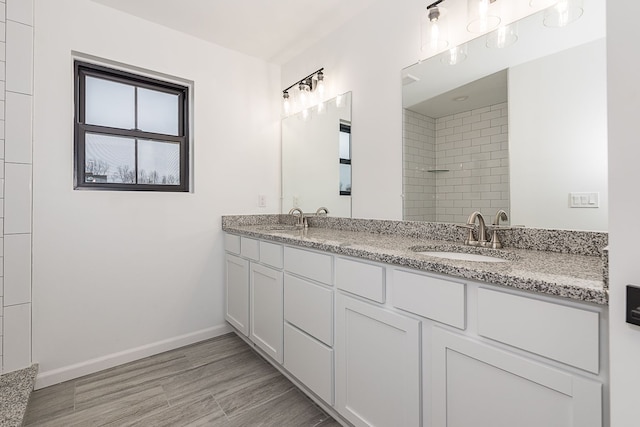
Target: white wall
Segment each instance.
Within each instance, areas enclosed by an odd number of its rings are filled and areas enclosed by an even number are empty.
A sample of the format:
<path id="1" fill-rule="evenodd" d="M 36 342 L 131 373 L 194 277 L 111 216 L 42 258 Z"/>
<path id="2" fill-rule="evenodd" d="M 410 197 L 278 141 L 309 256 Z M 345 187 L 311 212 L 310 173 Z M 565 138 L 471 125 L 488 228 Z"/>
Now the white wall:
<path id="1" fill-rule="evenodd" d="M 511 223 L 530 227 L 608 231 L 607 159 L 606 51 L 605 40 L 601 39 L 510 68 L 508 82 L 510 118 L 509 123 L 509 153 L 511 168 Z M 597 192 L 600 196 L 599 208 L 569 208 L 569 192 Z"/>
<path id="2" fill-rule="evenodd" d="M 640 111 L 640 54 L 636 44 L 640 37 L 640 28 L 637 24 L 637 17 L 640 13 L 640 2 L 620 2 L 609 0 L 607 9 L 608 101 L 610 225 L 609 229 L 610 237 L 610 358 L 612 427 L 630 427 L 638 425 L 638 412 L 640 373 L 640 327 L 625 324 L 625 288 L 627 284 L 640 285 L 640 264 L 637 258 L 640 235 L 638 184 L 640 178 L 638 132 L 638 118 Z"/>
<path id="3" fill-rule="evenodd" d="M 36 0 L 34 127 L 33 355 L 34 362 L 40 363 L 39 387 L 121 362 L 227 331 L 223 316 L 223 244 L 220 216 L 224 214 L 271 213 L 279 212 L 279 68 L 261 61 L 208 43 L 85 0 Z M 139 192 L 73 191 L 73 87 L 72 50 L 193 81 L 193 190 L 190 194 Z M 266 195 L 268 208 L 257 209 L 258 194 Z"/>

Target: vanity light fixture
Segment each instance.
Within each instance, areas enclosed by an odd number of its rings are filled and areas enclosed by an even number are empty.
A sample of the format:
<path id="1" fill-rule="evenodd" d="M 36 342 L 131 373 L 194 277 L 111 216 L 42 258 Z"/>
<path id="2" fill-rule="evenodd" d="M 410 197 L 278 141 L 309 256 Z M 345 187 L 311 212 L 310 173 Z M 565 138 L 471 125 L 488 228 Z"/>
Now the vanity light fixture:
<path id="1" fill-rule="evenodd" d="M 497 28 L 501 21 L 500 16 L 496 13 L 494 4 L 497 0 L 467 0 L 468 20 L 467 31 L 474 33 L 484 33 Z"/>
<path id="2" fill-rule="evenodd" d="M 438 52 L 445 48 L 449 45 L 448 36 L 448 28 L 447 11 L 443 7 L 439 6 L 444 0 L 438 0 L 428 6 L 421 19 L 421 47 L 422 51 L 427 51 Z"/>
<path id="3" fill-rule="evenodd" d="M 302 79 L 297 81 L 283 90 L 283 114 L 286 116 L 293 113 L 310 108 L 317 103 L 322 103 L 325 89 L 325 77 L 323 72 L 324 68 L 321 68 Z"/>

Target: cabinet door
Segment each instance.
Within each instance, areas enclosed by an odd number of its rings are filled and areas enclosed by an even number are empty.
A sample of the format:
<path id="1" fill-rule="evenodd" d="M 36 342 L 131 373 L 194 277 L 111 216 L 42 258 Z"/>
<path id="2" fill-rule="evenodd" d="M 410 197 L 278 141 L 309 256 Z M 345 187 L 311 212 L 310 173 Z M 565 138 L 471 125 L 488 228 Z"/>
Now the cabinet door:
<path id="1" fill-rule="evenodd" d="M 251 263 L 250 268 L 250 277 L 251 291 L 250 296 L 251 318 L 250 339 L 278 363 L 282 363 L 283 345 L 283 273 L 274 269 Z"/>
<path id="2" fill-rule="evenodd" d="M 340 294 L 337 299 L 336 342 L 335 346 L 336 360 L 336 405 L 339 412 L 356 426 L 420 426 L 420 322 L 416 320 Z"/>
<path id="3" fill-rule="evenodd" d="M 600 427 L 602 423 L 602 384 L 551 367 L 435 327 L 433 331 L 432 342 L 433 360 L 432 419 L 434 427 L 541 427 Z"/>
<path id="4" fill-rule="evenodd" d="M 225 313 L 225 319 L 239 331 L 248 337 L 249 331 L 249 262 L 236 256 L 226 254 L 225 261 L 225 282 L 226 290 Z"/>

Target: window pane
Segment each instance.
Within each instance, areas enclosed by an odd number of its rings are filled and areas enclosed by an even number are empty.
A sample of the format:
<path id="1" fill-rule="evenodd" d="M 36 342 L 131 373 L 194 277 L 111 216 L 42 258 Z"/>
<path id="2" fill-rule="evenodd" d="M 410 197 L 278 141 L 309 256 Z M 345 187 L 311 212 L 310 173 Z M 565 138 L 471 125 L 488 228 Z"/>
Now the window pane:
<path id="1" fill-rule="evenodd" d="M 350 146 L 350 134 L 345 132 L 339 132 L 339 154 L 341 159 L 351 159 Z"/>
<path id="2" fill-rule="evenodd" d="M 92 183 L 124 183 L 131 184 L 135 183 L 135 139 L 87 133 L 85 141 L 85 182 Z"/>
<path id="3" fill-rule="evenodd" d="M 351 164 L 340 164 L 340 192 L 351 192 Z"/>
<path id="4" fill-rule="evenodd" d="M 177 143 L 172 143 L 143 140 L 138 140 L 138 183 L 145 184 L 180 185 L 180 145 Z"/>
<path id="5" fill-rule="evenodd" d="M 135 129 L 135 90 L 134 86 L 128 85 L 94 77 L 86 76 L 85 115 L 85 123 L 90 124 L 125 129 Z"/>
<path id="6" fill-rule="evenodd" d="M 138 129 L 145 131 L 170 135 L 178 135 L 179 129 L 178 125 L 179 115 L 178 111 L 179 97 L 178 95 L 152 90 L 142 88 L 138 88 Z"/>

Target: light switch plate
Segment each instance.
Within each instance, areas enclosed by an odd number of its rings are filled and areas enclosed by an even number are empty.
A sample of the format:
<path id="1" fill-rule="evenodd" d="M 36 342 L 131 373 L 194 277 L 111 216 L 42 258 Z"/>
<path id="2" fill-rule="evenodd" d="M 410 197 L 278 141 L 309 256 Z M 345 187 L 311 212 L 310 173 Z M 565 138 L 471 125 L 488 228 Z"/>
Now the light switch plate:
<path id="1" fill-rule="evenodd" d="M 569 195 L 569 208 L 599 208 L 599 192 L 570 192 Z"/>

